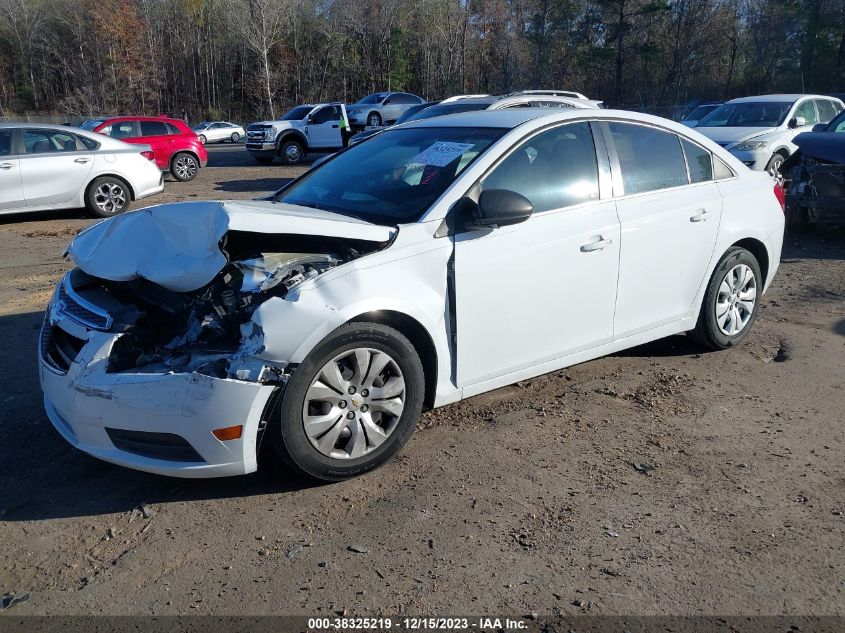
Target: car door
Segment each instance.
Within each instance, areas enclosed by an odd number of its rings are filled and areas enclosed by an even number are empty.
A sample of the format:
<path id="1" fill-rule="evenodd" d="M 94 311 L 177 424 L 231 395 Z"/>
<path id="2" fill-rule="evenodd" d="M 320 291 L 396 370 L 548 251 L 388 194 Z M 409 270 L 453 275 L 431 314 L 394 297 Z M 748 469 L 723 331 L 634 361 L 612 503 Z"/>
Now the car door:
<path id="1" fill-rule="evenodd" d="M 383 120 L 385 123 L 395 121 L 402 113 L 404 106 L 403 96 L 399 93 L 393 93 L 385 99 L 382 109 Z"/>
<path id="2" fill-rule="evenodd" d="M 643 124 L 609 122 L 601 125 L 609 138 L 618 212 L 621 225 L 620 271 L 614 325 L 614 338 L 619 339 L 681 319 L 689 314 L 712 257 L 722 212 L 722 198 L 713 178 L 712 158 L 708 150 L 669 131 Z"/>
<path id="3" fill-rule="evenodd" d="M 17 151 L 14 147 L 14 135 L 12 129 L 2 129 L 0 133 L 0 211 L 25 207 L 25 199 L 21 182 L 20 163 Z"/>
<path id="4" fill-rule="evenodd" d="M 61 130 L 42 128 L 27 128 L 22 130 L 20 153 L 19 157 L 21 182 L 25 199 L 28 207 L 37 207 L 63 204 L 73 200 L 85 183 L 94 163 L 94 152 L 85 147 L 74 134 Z"/>
<path id="5" fill-rule="evenodd" d="M 212 140 L 216 142 L 227 139 L 228 137 L 228 132 L 224 123 L 217 122 L 210 125 L 209 129 L 211 136 L 207 136 L 208 140 Z"/>
<path id="6" fill-rule="evenodd" d="M 308 140 L 309 148 L 320 149 L 329 149 L 343 147 L 340 125 L 341 115 L 339 106 L 331 105 L 326 105 L 310 115 L 305 131 Z"/>
<path id="7" fill-rule="evenodd" d="M 160 169 L 168 169 L 170 165 L 170 160 L 175 148 L 176 136 L 171 133 L 166 123 L 162 121 L 150 120 L 140 120 L 139 124 L 140 136 L 134 141 L 137 143 L 149 144 L 155 156 L 155 161 Z"/>
<path id="8" fill-rule="evenodd" d="M 611 341 L 619 255 L 619 221 L 610 195 L 607 156 L 602 146 L 597 153 L 590 123 L 580 122 L 566 124 L 541 132 L 519 144 L 474 189 L 470 196 L 488 189 L 505 189 L 521 193 L 534 204 L 534 213 L 525 223 L 489 230 L 456 230 L 454 264 L 458 385 L 464 387 L 569 355 Z"/>

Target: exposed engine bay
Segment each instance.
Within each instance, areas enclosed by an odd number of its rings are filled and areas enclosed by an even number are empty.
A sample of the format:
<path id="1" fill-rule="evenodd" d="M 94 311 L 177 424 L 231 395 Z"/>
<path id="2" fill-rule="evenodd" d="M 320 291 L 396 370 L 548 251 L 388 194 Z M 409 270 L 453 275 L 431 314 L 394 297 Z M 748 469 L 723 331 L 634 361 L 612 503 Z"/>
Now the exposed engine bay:
<path id="1" fill-rule="evenodd" d="M 284 382 L 284 365 L 252 358 L 263 350 L 263 334 L 251 318 L 256 308 L 271 297 L 285 298 L 297 286 L 331 269 L 382 248 L 387 244 L 344 238 L 307 235 L 279 235 L 231 231 L 224 235 L 219 247 L 228 262 L 210 282 L 196 290 L 177 292 L 142 278 L 116 281 L 93 277 L 77 269 L 73 282 L 75 291 L 96 305 L 113 304 L 108 310 L 113 317 L 112 330 L 121 333 L 112 347 L 107 368 L 110 373 L 142 370 L 146 372 L 195 372 L 221 378 L 236 378 L 266 382 Z"/>
<path id="2" fill-rule="evenodd" d="M 787 216 L 792 228 L 799 230 L 809 230 L 821 220 L 842 223 L 845 210 L 845 141 L 842 134 L 828 133 L 803 133 L 793 140 L 799 148 L 783 163 L 781 172 L 787 177 L 789 182 L 787 190 Z"/>

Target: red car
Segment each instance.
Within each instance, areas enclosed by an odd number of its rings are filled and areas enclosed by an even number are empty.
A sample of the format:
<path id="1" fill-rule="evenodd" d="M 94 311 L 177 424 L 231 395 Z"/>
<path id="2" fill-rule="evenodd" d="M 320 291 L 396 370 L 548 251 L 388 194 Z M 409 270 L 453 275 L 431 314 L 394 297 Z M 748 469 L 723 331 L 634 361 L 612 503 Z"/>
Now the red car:
<path id="1" fill-rule="evenodd" d="M 153 160 L 162 171 L 169 171 L 178 181 L 189 181 L 196 177 L 199 168 L 207 166 L 208 153 L 197 136 L 186 123 L 180 120 L 163 117 L 128 116 L 124 117 L 101 118 L 85 121 L 81 127 L 129 143 L 149 145 L 153 152 Z"/>

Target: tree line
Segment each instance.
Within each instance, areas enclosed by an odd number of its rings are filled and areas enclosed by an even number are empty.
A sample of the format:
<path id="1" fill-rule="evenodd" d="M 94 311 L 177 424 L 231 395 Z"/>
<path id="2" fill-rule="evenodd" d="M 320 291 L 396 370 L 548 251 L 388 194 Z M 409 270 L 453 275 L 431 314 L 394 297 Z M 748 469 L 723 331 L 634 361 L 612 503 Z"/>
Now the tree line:
<path id="1" fill-rule="evenodd" d="M 655 111 L 699 99 L 720 99 L 771 92 L 845 92 L 845 0 L 0 0 L 0 116 L 42 112 L 78 117 L 106 114 L 166 114 L 186 118 L 246 121 L 278 115 L 293 104 L 337 100 L 350 102 L 377 90 L 404 90 L 432 99 L 467 93 L 501 93 L 530 88 L 572 89 L 615 106 Z"/>

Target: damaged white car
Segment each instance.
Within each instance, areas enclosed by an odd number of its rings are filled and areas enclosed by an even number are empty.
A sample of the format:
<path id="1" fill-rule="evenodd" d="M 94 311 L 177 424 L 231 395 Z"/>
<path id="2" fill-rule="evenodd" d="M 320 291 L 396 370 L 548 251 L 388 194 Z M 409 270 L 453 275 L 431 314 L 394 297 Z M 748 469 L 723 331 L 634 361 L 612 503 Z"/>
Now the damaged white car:
<path id="1" fill-rule="evenodd" d="M 254 471 L 263 444 L 304 474 L 326 481 L 361 474 L 386 462 L 410 438 L 423 407 L 436 407 L 514 382 L 682 331 L 715 348 L 728 348 L 745 338 L 778 265 L 783 234 L 782 189 L 764 173 L 750 171 L 730 154 L 688 127 L 646 115 L 608 110 L 515 110 L 465 114 L 401 125 L 338 154 L 262 202 L 187 202 L 158 206 L 101 222 L 76 236 L 67 252 L 77 266 L 61 281 L 50 303 L 40 339 L 40 375 L 48 417 L 65 440 L 95 457 L 145 471 L 188 477 L 235 475 Z"/>

